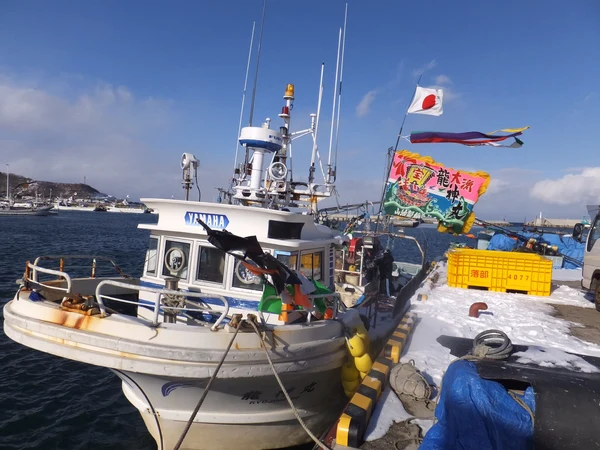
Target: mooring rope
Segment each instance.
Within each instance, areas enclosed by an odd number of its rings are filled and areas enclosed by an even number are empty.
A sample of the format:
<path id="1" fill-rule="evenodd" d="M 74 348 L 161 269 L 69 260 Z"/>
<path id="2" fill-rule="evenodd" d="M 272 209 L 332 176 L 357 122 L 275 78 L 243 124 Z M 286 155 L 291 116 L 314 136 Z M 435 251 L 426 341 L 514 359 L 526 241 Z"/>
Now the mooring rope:
<path id="1" fill-rule="evenodd" d="M 192 424 L 210 389 L 218 373 L 226 358 L 241 327 L 242 322 L 240 321 L 224 353 L 208 383 L 203 392 L 201 397 L 198 402 L 192 414 L 189 419 L 183 432 L 173 450 L 179 450 Z"/>
<path id="2" fill-rule="evenodd" d="M 315 443 L 319 447 L 324 450 L 332 450 L 318 439 L 308 428 L 300 416 L 284 386 L 275 368 L 264 342 L 264 340 L 260 333 L 256 324 L 252 321 L 248 321 L 249 324 L 251 324 L 260 340 L 261 346 L 265 352 L 267 359 L 275 377 L 280 387 L 296 418 L 302 427 L 308 435 Z"/>

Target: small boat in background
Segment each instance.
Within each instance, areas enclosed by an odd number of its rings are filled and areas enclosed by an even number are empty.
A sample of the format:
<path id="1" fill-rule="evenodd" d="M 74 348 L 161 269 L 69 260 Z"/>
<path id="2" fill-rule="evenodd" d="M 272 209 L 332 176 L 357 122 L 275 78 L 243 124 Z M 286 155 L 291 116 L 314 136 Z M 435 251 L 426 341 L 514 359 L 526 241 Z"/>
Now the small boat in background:
<path id="1" fill-rule="evenodd" d="M 0 215 L 14 215 L 45 216 L 50 215 L 53 211 L 53 205 L 19 204 L 7 202 L 0 204 Z"/>
<path id="2" fill-rule="evenodd" d="M 108 210 L 106 206 L 101 204 L 97 204 L 94 209 L 93 211 L 96 212 L 107 212 Z"/>

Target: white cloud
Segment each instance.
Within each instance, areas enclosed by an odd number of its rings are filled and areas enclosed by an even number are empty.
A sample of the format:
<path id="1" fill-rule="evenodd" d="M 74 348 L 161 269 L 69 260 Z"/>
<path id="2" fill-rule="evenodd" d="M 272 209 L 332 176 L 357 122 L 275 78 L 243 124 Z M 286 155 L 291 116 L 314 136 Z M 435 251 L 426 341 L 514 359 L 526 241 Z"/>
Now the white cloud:
<path id="1" fill-rule="evenodd" d="M 443 98 L 444 102 L 450 102 L 458 99 L 462 97 L 462 93 L 458 92 L 451 88 L 446 86 L 434 86 L 437 88 L 442 88 L 443 90 Z"/>
<path id="2" fill-rule="evenodd" d="M 534 185 L 531 191 L 531 196 L 548 204 L 561 205 L 568 205 L 575 202 L 584 203 L 596 203 L 600 202 L 600 167 L 591 167 L 583 170 L 577 173 L 571 173 L 557 179 L 547 179 L 539 181 Z"/>
<path id="3" fill-rule="evenodd" d="M 35 179 L 62 182 L 82 182 L 85 175 L 88 183 L 100 190 L 116 195 L 131 194 L 132 198 L 147 193 L 160 193 L 161 181 L 166 181 L 179 172 L 166 172 L 160 168 L 160 162 L 148 155 L 153 148 L 150 142 L 157 132 L 169 123 L 170 103 L 150 98 L 138 100 L 130 90 L 122 86 L 113 86 L 101 83 L 93 85 L 76 96 L 55 93 L 33 84 L 25 84 L 0 74 L 0 160 L 10 164 L 10 171 Z M 178 188 L 177 178 L 171 182 Z"/>
<path id="4" fill-rule="evenodd" d="M 371 106 L 377 95 L 377 90 L 371 90 L 365 94 L 359 103 L 356 108 L 356 115 L 359 117 L 363 117 L 367 115 L 370 111 Z"/>
<path id="5" fill-rule="evenodd" d="M 502 179 L 496 178 L 491 178 L 489 186 L 488 184 L 488 189 L 486 190 L 486 194 L 489 195 L 496 194 L 506 190 L 510 185 L 511 184 L 507 181 Z"/>
<path id="6" fill-rule="evenodd" d="M 441 86 L 444 85 L 448 85 L 452 84 L 452 82 L 449 77 L 443 74 L 441 74 L 436 77 L 435 82 L 436 84 Z"/>
<path id="7" fill-rule="evenodd" d="M 430 70 L 436 67 L 437 66 L 437 62 L 435 59 L 428 62 L 428 63 L 421 67 L 413 70 L 412 74 L 415 77 L 419 76 L 428 70 Z"/>

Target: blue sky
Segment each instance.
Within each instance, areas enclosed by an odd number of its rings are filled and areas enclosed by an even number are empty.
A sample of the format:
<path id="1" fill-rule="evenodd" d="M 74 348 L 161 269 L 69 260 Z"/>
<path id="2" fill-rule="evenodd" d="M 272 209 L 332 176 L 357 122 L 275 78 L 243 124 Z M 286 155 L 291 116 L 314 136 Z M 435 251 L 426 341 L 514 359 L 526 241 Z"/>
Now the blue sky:
<path id="1" fill-rule="evenodd" d="M 489 171 L 494 182 L 475 209 L 481 217 L 519 219 L 543 212 L 548 217 L 584 216 L 586 203 L 600 202 L 600 152 L 594 134 L 598 125 L 600 94 L 600 2 L 589 0 L 568 3 L 542 0 L 526 2 L 506 1 L 498 8 L 487 2 L 410 1 L 349 1 L 349 9 L 341 119 L 338 187 L 342 203 L 378 199 L 386 150 L 394 141 L 420 71 L 425 70 L 421 86 L 441 85 L 445 92 L 444 114 L 440 117 L 409 115 L 403 134 L 416 130 L 463 131 L 492 131 L 500 128 L 532 126 L 523 136 L 525 145 L 522 149 L 472 148 L 448 144 L 400 144 L 404 148 L 430 156 L 453 168 Z M 88 182 L 106 193 L 135 196 L 181 196 L 179 160 L 182 151 L 192 151 L 201 161 L 200 183 L 206 200 L 214 198 L 214 186 L 226 184 L 233 162 L 241 96 L 252 22 L 261 22 L 262 0 L 209 2 L 193 1 L 4 1 L 0 2 L 0 160 L 15 172 L 41 179 Z M 307 128 L 310 114 L 316 110 L 320 64 L 325 61 L 325 91 L 319 144 L 323 153 L 327 149 L 338 30 L 343 23 L 344 1 L 268 1 L 255 113 L 258 122 L 279 112 L 286 82 L 297 85 L 292 129 Z M 295 147 L 295 177 L 306 173 L 310 141 L 300 141 Z"/>

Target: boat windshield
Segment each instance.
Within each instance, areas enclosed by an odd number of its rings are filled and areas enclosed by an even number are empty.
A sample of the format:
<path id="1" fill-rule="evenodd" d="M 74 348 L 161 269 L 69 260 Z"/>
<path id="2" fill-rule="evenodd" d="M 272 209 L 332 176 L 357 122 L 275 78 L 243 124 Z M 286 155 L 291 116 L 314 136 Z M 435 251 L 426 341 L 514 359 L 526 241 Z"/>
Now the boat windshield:
<path id="1" fill-rule="evenodd" d="M 323 261 L 323 251 L 311 251 L 307 252 L 303 252 L 301 258 L 300 269 L 299 269 L 302 274 L 308 278 L 317 281 L 322 281 L 322 275 L 323 269 L 322 265 Z"/>
<path id="2" fill-rule="evenodd" d="M 293 270 L 297 270 L 298 258 L 298 252 L 275 251 L 275 254 L 277 259 L 287 266 L 289 268 Z"/>

